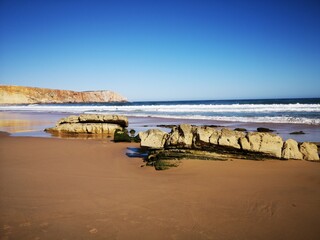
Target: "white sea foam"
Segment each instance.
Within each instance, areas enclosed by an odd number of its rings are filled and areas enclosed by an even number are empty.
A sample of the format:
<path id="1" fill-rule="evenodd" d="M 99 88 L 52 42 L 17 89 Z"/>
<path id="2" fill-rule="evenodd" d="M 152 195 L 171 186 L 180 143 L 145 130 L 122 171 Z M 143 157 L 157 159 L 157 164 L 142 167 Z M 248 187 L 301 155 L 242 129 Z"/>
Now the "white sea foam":
<path id="1" fill-rule="evenodd" d="M 31 105 L 23 106 L 19 105 L 11 106 L 1 106 L 0 110 L 23 111 L 54 112 L 70 112 L 99 111 L 112 111 L 135 112 L 182 112 L 180 113 L 189 112 L 214 112 L 218 113 L 225 112 L 240 112 L 238 113 L 247 112 L 316 112 L 320 112 L 320 104 L 302 104 L 296 103 L 298 104 L 242 104 L 220 105 L 208 105 L 204 104 L 194 105 L 128 105 L 120 106 L 86 105 L 79 106 L 75 105 Z"/>
<path id="2" fill-rule="evenodd" d="M 187 105 L 183 104 L 179 105 L 121 105 L 123 106 L 115 105 L 48 105 L 8 106 L 0 106 L 0 111 L 17 111 L 40 112 L 49 112 L 77 114 L 84 113 L 117 114 L 121 114 L 129 116 L 144 117 L 154 117 L 171 118 L 188 119 L 211 120 L 221 121 L 244 122 L 263 122 L 303 124 L 311 124 L 320 125 L 320 104 L 298 104 L 243 104 L 217 105 L 209 104 Z M 303 117 L 297 117 L 297 115 L 303 115 Z"/>

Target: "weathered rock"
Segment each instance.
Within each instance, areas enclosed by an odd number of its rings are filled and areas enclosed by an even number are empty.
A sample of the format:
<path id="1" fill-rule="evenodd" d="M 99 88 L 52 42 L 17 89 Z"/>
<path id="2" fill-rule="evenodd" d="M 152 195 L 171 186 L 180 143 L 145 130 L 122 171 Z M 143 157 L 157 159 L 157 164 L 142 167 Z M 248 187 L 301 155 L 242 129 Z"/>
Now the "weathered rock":
<path id="1" fill-rule="evenodd" d="M 240 141 L 241 145 L 244 150 L 255 151 L 255 152 L 259 151 L 261 144 L 261 134 L 259 133 L 251 132 L 253 133 L 248 133 L 245 138 L 241 138 Z"/>
<path id="2" fill-rule="evenodd" d="M 220 146 L 224 146 L 231 147 L 239 149 L 241 148 L 239 142 L 239 138 L 246 136 L 245 135 L 245 133 L 238 131 L 233 131 L 229 129 L 225 129 L 225 128 L 221 130 L 221 135 L 218 141 L 218 142 Z"/>
<path id="3" fill-rule="evenodd" d="M 141 146 L 145 146 L 150 148 L 148 157 L 146 161 L 154 166 L 163 164 L 158 161 L 164 161 L 182 159 L 226 160 L 233 159 L 241 159 L 266 160 L 272 158 L 294 159 L 319 160 L 319 157 L 316 145 L 311 143 L 304 143 L 300 145 L 300 150 L 296 141 L 290 138 L 284 143 L 281 137 L 275 134 L 254 132 L 248 133 L 226 129 L 219 130 L 206 126 L 192 126 L 187 124 L 183 124 L 173 128 L 171 132 L 168 134 L 159 130 L 150 130 L 140 134 L 141 140 Z"/>
<path id="4" fill-rule="evenodd" d="M 107 91 L 91 91 L 79 92 L 66 90 L 62 90 L 41 88 L 30 87 L 16 86 L 10 86 L 0 85 L 0 104 L 22 104 L 45 103 L 71 103 L 94 102 L 126 102 L 127 99 L 114 92 L 106 90 Z"/>
<path id="5" fill-rule="evenodd" d="M 192 126 L 188 124 L 182 124 L 177 127 L 174 127 L 169 135 L 169 137 L 166 142 L 166 146 L 173 146 L 180 147 L 191 148 L 193 143 L 193 132 L 194 130 Z"/>
<path id="6" fill-rule="evenodd" d="M 251 150 L 251 146 L 249 141 L 247 137 L 241 137 L 239 140 L 241 148 L 241 149 L 249 151 Z"/>
<path id="7" fill-rule="evenodd" d="M 116 129 L 121 130 L 128 125 L 128 121 L 126 117 L 122 116 L 112 115 L 89 115 L 85 115 L 75 116 L 73 115 L 59 120 L 54 128 L 49 128 L 44 131 L 53 132 L 75 133 L 98 134 L 104 134 L 113 135 Z"/>
<path id="8" fill-rule="evenodd" d="M 240 139 L 240 143 L 242 147 L 243 150 L 258 152 L 264 153 L 274 157 L 281 158 L 282 149 L 283 143 L 283 141 L 281 137 L 277 135 L 268 133 L 258 133 L 254 132 L 256 133 L 248 133 L 246 137 L 241 137 Z"/>
<path id="9" fill-rule="evenodd" d="M 123 127 L 128 127 L 128 121 L 127 117 L 119 115 L 101 115 L 95 114 L 97 115 L 89 114 L 84 114 L 79 116 L 79 122 L 82 123 L 90 122 L 91 123 L 112 123 L 117 124 Z"/>
<path id="10" fill-rule="evenodd" d="M 220 131 L 219 131 L 214 128 L 205 126 L 200 126 L 202 127 L 196 127 L 194 131 L 194 135 L 195 139 L 194 138 L 194 143 L 196 146 L 200 146 L 203 144 L 218 144 L 218 139 L 221 134 Z"/>
<path id="11" fill-rule="evenodd" d="M 285 140 L 282 152 L 282 158 L 287 159 L 296 159 L 301 160 L 303 159 L 303 155 L 302 154 L 299 150 L 298 144 L 295 140 L 291 139 Z"/>
<path id="12" fill-rule="evenodd" d="M 63 118 L 58 121 L 57 126 L 62 124 L 69 123 L 111 123 L 120 125 L 122 127 L 127 127 L 128 125 L 128 121 L 127 117 L 118 115 L 108 115 L 90 114 L 83 114 L 79 116 L 72 115 L 64 118 Z"/>
<path id="13" fill-rule="evenodd" d="M 168 134 L 165 132 L 158 129 L 151 129 L 144 132 L 140 132 L 139 135 L 139 136 L 141 140 L 141 144 L 140 142 L 141 147 L 146 147 L 150 148 L 159 149 L 163 148 L 167 138 Z"/>
<path id="14" fill-rule="evenodd" d="M 305 160 L 319 160 L 318 149 L 316 145 L 312 143 L 306 142 L 305 142 L 300 145 L 300 152 L 302 153 L 304 161 Z"/>
<path id="15" fill-rule="evenodd" d="M 67 124 L 62 124 L 53 128 L 47 129 L 45 130 L 49 132 L 59 131 L 57 132 L 74 133 L 78 133 L 97 134 L 104 134 L 113 135 L 116 129 L 122 130 L 122 127 L 116 124 L 102 123 L 97 124 L 93 123 L 65 123 Z"/>
<path id="16" fill-rule="evenodd" d="M 261 144 L 259 151 L 260 152 L 279 158 L 281 158 L 282 149 L 283 145 L 283 141 L 281 137 L 279 136 L 278 135 L 265 133 L 265 134 L 262 135 L 262 139 Z"/>
<path id="17" fill-rule="evenodd" d="M 69 116 L 61 119 L 57 122 L 56 126 L 67 123 L 79 123 L 79 116 L 71 115 Z"/>

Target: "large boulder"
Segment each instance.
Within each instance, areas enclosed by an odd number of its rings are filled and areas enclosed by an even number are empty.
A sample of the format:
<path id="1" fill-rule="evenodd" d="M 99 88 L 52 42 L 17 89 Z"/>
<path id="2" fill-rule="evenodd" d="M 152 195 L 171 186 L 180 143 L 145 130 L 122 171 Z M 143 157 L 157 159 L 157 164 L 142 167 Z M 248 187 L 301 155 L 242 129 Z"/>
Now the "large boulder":
<path id="1" fill-rule="evenodd" d="M 178 126 L 173 128 L 166 142 L 166 146 L 173 146 L 178 147 L 191 148 L 193 144 L 193 135 L 194 127 L 188 124 L 182 124 Z"/>
<path id="2" fill-rule="evenodd" d="M 241 148 L 239 142 L 239 140 L 240 138 L 245 136 L 245 133 L 238 131 L 234 131 L 229 129 L 225 129 L 225 128 L 221 130 L 221 135 L 219 139 L 218 140 L 218 144 L 221 146 L 231 147 L 234 148 L 239 149 Z"/>
<path id="3" fill-rule="evenodd" d="M 300 145 L 300 152 L 302 153 L 304 161 L 305 160 L 319 160 L 318 148 L 317 147 L 315 144 L 309 142 L 305 142 Z"/>
<path id="4" fill-rule="evenodd" d="M 57 122 L 56 126 L 52 128 L 45 129 L 45 131 L 52 132 L 74 133 L 97 134 L 104 134 L 113 135 L 116 129 L 121 130 L 128 125 L 128 120 L 126 116 L 110 115 L 86 114 L 78 116 L 72 115 L 61 119 Z"/>
<path id="5" fill-rule="evenodd" d="M 150 148 L 159 149 L 163 148 L 167 138 L 168 134 L 165 132 L 158 129 L 151 129 L 144 132 L 140 132 L 139 135 L 141 141 L 140 143 L 141 147 L 146 147 Z"/>
<path id="6" fill-rule="evenodd" d="M 299 150 L 298 144 L 295 140 L 291 139 L 285 140 L 282 152 L 282 158 L 287 159 L 294 159 L 301 160 L 303 159 L 303 155 L 302 154 Z"/>
<path id="7" fill-rule="evenodd" d="M 277 135 L 269 133 L 265 133 L 251 132 L 253 133 L 248 133 L 246 137 L 240 137 L 240 144 L 243 150 L 251 151 L 256 152 L 260 152 L 264 154 L 279 158 L 281 158 L 283 143 L 283 141 L 281 137 Z"/>

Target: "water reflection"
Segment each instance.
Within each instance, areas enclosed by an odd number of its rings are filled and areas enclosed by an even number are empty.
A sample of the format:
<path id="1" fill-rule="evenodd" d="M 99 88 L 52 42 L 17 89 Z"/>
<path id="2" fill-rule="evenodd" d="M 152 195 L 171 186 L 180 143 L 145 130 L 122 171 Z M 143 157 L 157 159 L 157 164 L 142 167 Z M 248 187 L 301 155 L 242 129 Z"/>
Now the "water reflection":
<path id="1" fill-rule="evenodd" d="M 53 137 L 60 138 L 77 139 L 110 139 L 110 140 L 114 137 L 108 134 L 88 134 L 82 133 L 84 134 L 79 133 L 75 133 L 57 132 L 51 132 L 47 134 L 50 134 L 52 138 Z"/>

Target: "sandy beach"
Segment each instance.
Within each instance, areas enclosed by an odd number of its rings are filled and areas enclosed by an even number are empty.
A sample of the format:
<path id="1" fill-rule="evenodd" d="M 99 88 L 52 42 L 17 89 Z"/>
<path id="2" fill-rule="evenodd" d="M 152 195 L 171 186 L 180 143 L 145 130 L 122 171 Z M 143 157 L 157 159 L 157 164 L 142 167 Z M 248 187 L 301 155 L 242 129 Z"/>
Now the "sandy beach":
<path id="1" fill-rule="evenodd" d="M 206 161 L 184 160 L 179 167 L 164 171 L 156 171 L 151 167 L 140 167 L 143 163 L 141 158 L 133 158 L 126 155 L 128 148 L 138 147 L 138 144 L 114 143 L 107 140 L 92 140 L 16 137 L 12 137 L 1 134 L 0 141 L 0 227 L 0 239 L 305 239 L 317 239 L 320 234 L 319 224 L 320 216 L 320 164 L 306 161 L 247 161 L 243 160 L 225 161 Z"/>

